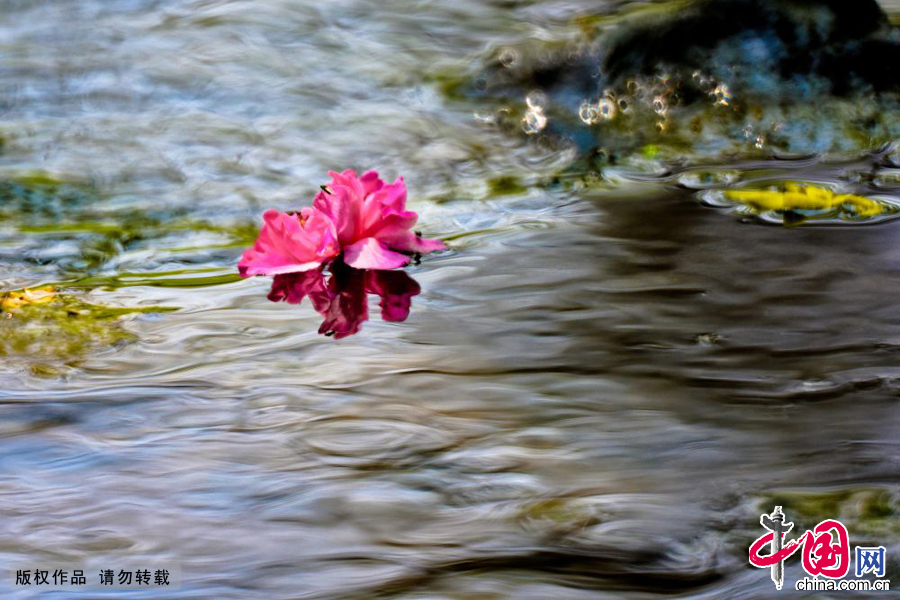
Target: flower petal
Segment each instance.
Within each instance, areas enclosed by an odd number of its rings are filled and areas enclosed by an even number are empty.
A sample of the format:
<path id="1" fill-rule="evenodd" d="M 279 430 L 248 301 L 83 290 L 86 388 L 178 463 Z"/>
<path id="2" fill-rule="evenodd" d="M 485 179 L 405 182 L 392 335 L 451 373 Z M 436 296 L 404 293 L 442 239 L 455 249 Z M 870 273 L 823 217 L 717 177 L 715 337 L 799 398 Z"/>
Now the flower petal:
<path id="1" fill-rule="evenodd" d="M 382 205 L 387 209 L 397 212 L 401 212 L 405 210 L 407 195 L 407 189 L 404 181 L 402 177 L 398 177 L 396 181 L 391 184 L 385 185 L 378 193 L 379 199 Z"/>
<path id="2" fill-rule="evenodd" d="M 387 219 L 391 219 L 393 215 L 401 215 L 407 224 L 407 229 L 414 224 L 417 217 L 416 213 L 407 213 L 403 211 L 407 191 L 401 178 L 392 184 L 383 185 L 360 199 L 359 228 L 358 232 L 359 238 L 369 237 L 383 227 Z"/>
<path id="3" fill-rule="evenodd" d="M 379 190 L 384 186 L 384 182 L 379 177 L 378 171 L 370 170 L 362 175 L 360 178 L 360 182 L 362 183 L 364 195 L 367 196 Z"/>
<path id="4" fill-rule="evenodd" d="M 273 209 L 264 213 L 264 223 L 253 247 L 245 251 L 238 265 L 240 276 L 247 277 L 257 275 L 274 275 L 304 271 L 315 268 L 339 253 L 339 249 L 329 230 L 332 225 L 320 215 L 313 214 L 308 217 L 303 224 L 297 215 L 282 213 Z"/>
<path id="5" fill-rule="evenodd" d="M 359 269 L 391 269 L 405 266 L 409 261 L 411 257 L 391 251 L 388 246 L 374 238 L 367 238 L 344 248 L 344 260 L 347 265 Z"/>
<path id="6" fill-rule="evenodd" d="M 377 234 L 376 238 L 383 242 L 390 248 L 397 251 L 402 252 L 425 254 L 437 251 L 446 250 L 447 248 L 441 240 L 437 239 L 422 238 L 410 231 L 406 231 L 398 228 L 389 228 L 385 232 Z"/>
<path id="7" fill-rule="evenodd" d="M 343 245 L 351 244 L 358 239 L 361 203 L 356 190 L 349 186 L 332 184 L 331 193 L 319 192 L 314 201 L 314 207 L 332 221 L 339 242 Z"/>

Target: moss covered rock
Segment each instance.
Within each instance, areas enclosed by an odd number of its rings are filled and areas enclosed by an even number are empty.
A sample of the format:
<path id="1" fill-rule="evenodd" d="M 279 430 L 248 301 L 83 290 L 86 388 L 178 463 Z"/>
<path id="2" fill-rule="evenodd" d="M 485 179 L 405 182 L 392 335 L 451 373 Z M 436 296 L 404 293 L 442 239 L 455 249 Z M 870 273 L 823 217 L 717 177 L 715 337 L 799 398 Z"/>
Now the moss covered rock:
<path id="1" fill-rule="evenodd" d="M 7 362 L 14 361 L 29 365 L 34 373 L 40 375 L 53 375 L 58 371 L 54 365 L 74 363 L 95 351 L 132 341 L 137 337 L 124 326 L 122 318 L 131 314 L 173 310 L 160 307 L 139 308 L 113 307 L 90 303 L 74 295 L 57 292 L 54 288 L 46 287 L 37 289 L 9 291 L 0 295 L 0 305 L 3 311 L 0 320 L 0 354 Z"/>

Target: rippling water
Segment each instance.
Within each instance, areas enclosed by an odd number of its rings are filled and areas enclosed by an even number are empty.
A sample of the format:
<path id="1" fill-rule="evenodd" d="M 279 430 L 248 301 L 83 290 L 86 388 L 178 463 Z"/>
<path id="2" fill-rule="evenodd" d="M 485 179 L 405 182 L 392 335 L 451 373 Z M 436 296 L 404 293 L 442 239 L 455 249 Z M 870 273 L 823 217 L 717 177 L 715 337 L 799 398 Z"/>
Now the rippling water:
<path id="1" fill-rule="evenodd" d="M 835 218 L 797 226 L 708 199 L 707 190 L 726 182 L 752 188 L 786 180 L 863 187 L 889 207 L 900 201 L 892 149 L 823 158 L 754 156 L 679 168 L 652 161 L 607 170 L 602 177 L 563 173 L 573 153 L 506 133 L 475 118 L 482 106 L 441 95 L 441 78 L 527 39 L 564 39 L 578 31 L 579 15 L 615 10 L 621 4 L 590 1 L 505 2 L 136 0 L 31 2 L 0 1 L 0 140 L 0 286 L 6 290 L 51 283 L 87 304 L 143 309 L 79 329 L 52 323 L 22 352 L 11 326 L 0 372 L 0 562 L 96 564 L 146 560 L 181 564 L 184 584 L 171 598 L 584 598 L 629 597 L 757 598 L 771 595 L 769 572 L 748 567 L 746 549 L 759 534 L 758 517 L 777 501 L 801 528 L 835 516 L 847 523 L 854 542 L 898 548 L 900 339 L 898 221 Z M 268 302 L 268 279 L 238 280 L 234 266 L 265 208 L 292 209 L 309 201 L 330 168 L 372 168 L 406 180 L 425 235 L 447 238 L 453 249 L 408 270 L 421 288 L 404 323 L 383 322 L 376 313 L 357 335 L 338 340 L 316 334 L 321 318 L 310 306 Z"/>

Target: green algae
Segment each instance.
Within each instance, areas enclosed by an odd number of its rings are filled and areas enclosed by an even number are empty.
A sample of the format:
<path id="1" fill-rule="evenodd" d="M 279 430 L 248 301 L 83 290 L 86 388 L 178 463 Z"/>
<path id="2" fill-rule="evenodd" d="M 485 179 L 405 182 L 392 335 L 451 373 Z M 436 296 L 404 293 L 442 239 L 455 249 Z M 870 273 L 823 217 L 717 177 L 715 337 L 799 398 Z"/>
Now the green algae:
<path id="1" fill-rule="evenodd" d="M 773 506 L 780 505 L 790 521 L 796 522 L 795 531 L 799 534 L 826 519 L 838 519 L 849 529 L 851 535 L 896 536 L 900 534 L 900 497 L 888 490 L 879 488 L 861 489 L 857 488 L 823 491 L 779 491 L 765 496 L 758 506 L 759 512 L 771 512 Z"/>
<path id="2" fill-rule="evenodd" d="M 96 187 L 89 181 L 67 176 L 56 175 L 41 171 L 32 171 L 0 176 L 0 218 L 13 219 L 20 216 L 57 219 L 71 213 L 76 209 L 100 200 L 100 195 Z"/>
<path id="3" fill-rule="evenodd" d="M 83 289 L 113 289 L 138 286 L 172 288 L 195 288 L 232 283 L 243 279 L 238 273 L 230 269 L 212 268 L 190 269 L 161 272 L 123 272 L 109 275 L 93 276 L 85 277 L 65 283 L 67 287 Z"/>
<path id="4" fill-rule="evenodd" d="M 579 531 L 601 523 L 596 511 L 589 503 L 577 498 L 560 497 L 543 499 L 523 505 L 513 517 L 516 522 L 525 529 L 553 535 L 563 535 Z"/>
<path id="5" fill-rule="evenodd" d="M 174 209 L 163 207 L 149 209 L 105 207 L 103 197 L 92 182 L 69 176 L 35 171 L 0 174 L 0 219 L 23 236 L 38 236 L 50 243 L 74 243 L 75 250 L 54 258 L 54 263 L 61 273 L 74 277 L 84 276 L 96 273 L 117 256 L 134 249 L 152 246 L 160 252 L 175 253 L 198 252 L 247 246 L 254 241 L 259 226 L 250 219 L 212 220 L 190 217 L 187 208 Z M 185 234 L 210 233 L 199 240 L 203 245 L 184 245 Z"/>
<path id="6" fill-rule="evenodd" d="M 259 227 L 248 219 L 228 224 L 216 224 L 205 220 L 180 218 L 170 220 L 137 211 L 127 211 L 103 216 L 87 214 L 77 218 L 57 222 L 21 224 L 17 229 L 21 234 L 42 236 L 52 240 L 76 240 L 78 247 L 77 255 L 59 261 L 58 266 L 62 272 L 75 275 L 96 273 L 108 262 L 124 252 L 145 244 L 154 243 L 157 250 L 169 253 L 199 252 L 220 249 L 245 247 L 253 243 Z M 216 234 L 215 239 L 206 245 L 165 247 L 160 241 L 181 232 L 200 232 Z"/>
<path id="7" fill-rule="evenodd" d="M 528 188 L 520 182 L 518 178 L 514 176 L 500 176 L 488 180 L 487 182 L 489 191 L 492 196 L 515 195 L 525 193 Z"/>
<path id="8" fill-rule="evenodd" d="M 5 311 L 0 319 L 0 356 L 7 360 L 19 360 L 30 364 L 31 373 L 41 376 L 52 376 L 58 372 L 58 363 L 70 364 L 75 363 L 93 352 L 131 342 L 137 339 L 135 334 L 124 327 L 123 317 L 143 313 L 155 313 L 176 310 L 168 307 L 116 307 L 90 303 L 76 295 L 45 290 L 45 295 L 39 301 L 19 300 L 24 292 L 7 292 L 4 296 Z M 17 302 L 7 301 L 14 296 Z"/>
<path id="9" fill-rule="evenodd" d="M 601 31 L 621 26 L 634 20 L 653 19 L 664 19 L 672 16 L 691 5 L 692 0 L 670 0 L 665 2 L 629 4 L 621 7 L 618 11 L 608 14 L 594 14 L 580 15 L 574 18 L 573 22 L 587 38 L 595 38 Z"/>

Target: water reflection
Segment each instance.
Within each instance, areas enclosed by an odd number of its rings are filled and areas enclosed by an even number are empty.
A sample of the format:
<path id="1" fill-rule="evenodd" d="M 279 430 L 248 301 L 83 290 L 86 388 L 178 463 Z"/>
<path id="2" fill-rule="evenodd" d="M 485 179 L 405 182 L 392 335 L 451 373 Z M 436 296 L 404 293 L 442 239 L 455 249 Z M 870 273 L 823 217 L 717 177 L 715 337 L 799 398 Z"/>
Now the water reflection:
<path id="1" fill-rule="evenodd" d="M 364 270 L 352 268 L 339 261 L 330 266 L 327 274 L 319 270 L 277 275 L 274 279 L 268 298 L 274 302 L 284 301 L 293 304 L 299 304 L 308 296 L 314 308 L 325 318 L 317 332 L 340 339 L 357 333 L 368 318 L 368 294 L 379 295 L 382 318 L 385 322 L 405 322 L 411 309 L 412 297 L 419 294 L 421 289 L 418 283 L 404 271 Z"/>

